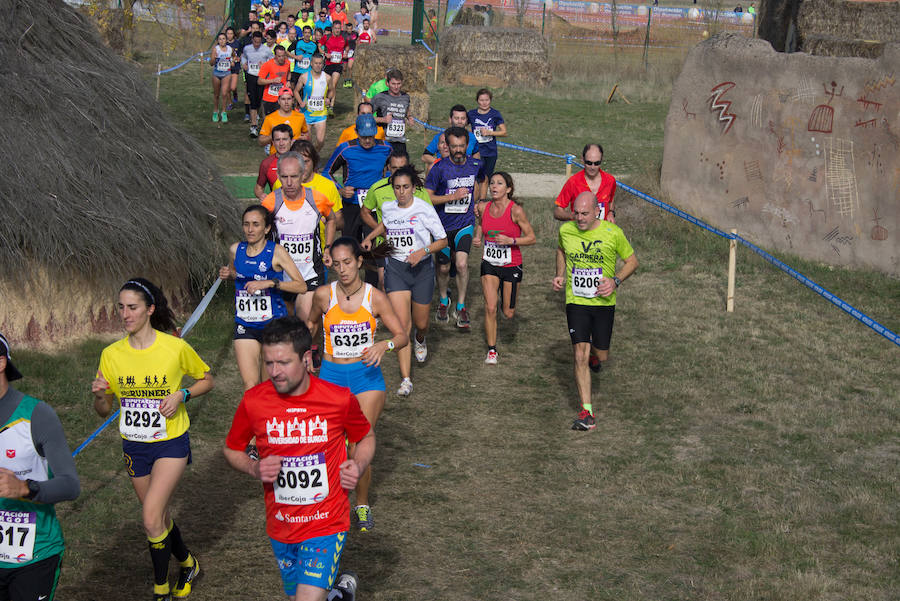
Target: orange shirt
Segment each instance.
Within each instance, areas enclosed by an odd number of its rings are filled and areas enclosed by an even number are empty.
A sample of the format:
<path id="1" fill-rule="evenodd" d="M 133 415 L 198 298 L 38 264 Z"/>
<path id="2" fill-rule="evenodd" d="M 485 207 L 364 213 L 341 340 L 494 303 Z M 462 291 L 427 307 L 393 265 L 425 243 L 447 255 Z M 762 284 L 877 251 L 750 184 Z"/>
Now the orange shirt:
<path id="1" fill-rule="evenodd" d="M 354 124 L 344 129 L 340 135 L 337 144 L 338 146 L 344 142 L 358 138 L 358 136 Z M 378 130 L 375 138 L 381 140 L 385 140 L 385 134 L 383 126 L 378 126 Z"/>
<path id="2" fill-rule="evenodd" d="M 297 141 L 302 134 L 308 134 L 309 129 L 303 114 L 293 109 L 288 117 L 284 117 L 278 109 L 266 116 L 259 132 L 259 136 L 271 136 L 272 129 L 276 126 L 282 124 L 288 124 L 292 129 L 293 135 L 292 140 Z M 273 144 L 268 154 L 275 154 L 275 149 Z"/>
<path id="3" fill-rule="evenodd" d="M 290 69 L 290 62 L 286 59 L 284 64 L 279 66 L 274 59 L 270 59 L 261 66 L 258 76 L 259 79 L 272 79 L 276 77 L 280 79 L 280 83 L 266 85 L 263 92 L 262 100 L 268 102 L 277 102 L 278 98 L 278 93 L 283 85 L 287 85 L 287 80 Z"/>
<path id="4" fill-rule="evenodd" d="M 348 21 L 348 17 L 345 11 L 333 11 L 330 16 L 332 23 L 337 22 L 341 22 L 345 26 Z"/>

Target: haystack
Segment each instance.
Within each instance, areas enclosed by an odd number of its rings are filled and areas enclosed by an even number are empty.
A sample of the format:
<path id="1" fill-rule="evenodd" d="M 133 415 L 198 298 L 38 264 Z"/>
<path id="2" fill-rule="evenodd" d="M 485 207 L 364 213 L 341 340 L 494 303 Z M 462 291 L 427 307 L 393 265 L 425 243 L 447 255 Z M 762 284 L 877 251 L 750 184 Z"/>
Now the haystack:
<path id="1" fill-rule="evenodd" d="M 537 30 L 456 26 L 446 29 L 440 41 L 440 78 L 447 83 L 498 86 L 510 85 L 547 86 L 551 80 L 548 43 Z"/>
<path id="2" fill-rule="evenodd" d="M 0 151 L 7 161 L 0 179 L 0 330 L 16 341 L 38 346 L 95 332 L 121 328 L 113 310 L 117 289 L 127 277 L 145 276 L 161 284 L 176 308 L 185 307 L 193 289 L 209 282 L 226 255 L 225 241 L 238 237 L 239 211 L 202 147 L 170 123 L 137 71 L 102 43 L 94 27 L 61 0 L 0 0 L 0 11 L 8 20 L 0 35 L 0 77 L 5 83 L 4 119 L 0 123 Z"/>
<path id="3" fill-rule="evenodd" d="M 426 78 L 430 76 L 433 60 L 428 52 L 421 46 L 410 46 L 402 47 L 382 45 L 358 44 L 353 73 L 354 80 L 364 89 L 373 83 L 384 78 L 387 71 L 392 68 L 398 68 L 404 75 L 403 90 L 409 94 L 411 99 L 411 115 L 423 121 L 427 121 L 429 106 Z"/>

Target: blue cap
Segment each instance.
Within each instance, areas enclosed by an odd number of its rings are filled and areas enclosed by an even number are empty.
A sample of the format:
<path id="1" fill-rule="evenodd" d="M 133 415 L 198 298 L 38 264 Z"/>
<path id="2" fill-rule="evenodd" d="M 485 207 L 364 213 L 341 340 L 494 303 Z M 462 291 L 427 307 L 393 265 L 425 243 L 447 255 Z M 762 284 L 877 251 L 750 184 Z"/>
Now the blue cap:
<path id="1" fill-rule="evenodd" d="M 376 136 L 378 129 L 373 114 L 363 114 L 356 117 L 356 129 L 358 136 Z"/>

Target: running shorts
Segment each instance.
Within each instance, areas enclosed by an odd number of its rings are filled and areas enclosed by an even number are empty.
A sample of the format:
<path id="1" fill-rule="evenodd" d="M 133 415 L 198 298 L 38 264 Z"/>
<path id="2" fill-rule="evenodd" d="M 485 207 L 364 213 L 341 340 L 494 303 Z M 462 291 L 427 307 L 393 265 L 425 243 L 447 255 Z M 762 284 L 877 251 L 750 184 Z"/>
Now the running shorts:
<path id="1" fill-rule="evenodd" d="M 138 442 L 123 439 L 123 453 L 126 466 L 131 477 L 141 477 L 149 475 L 156 460 L 162 458 L 187 458 L 188 465 L 192 462 L 189 435 L 186 431 L 184 434 L 174 439 L 157 442 Z"/>
<path id="2" fill-rule="evenodd" d="M 411 291 L 412 295 L 412 302 L 424 305 L 430 305 L 433 296 L 435 277 L 434 264 L 430 257 L 425 258 L 415 266 L 388 256 L 385 263 L 384 282 L 386 292 Z"/>
<path id="3" fill-rule="evenodd" d="M 311 538 L 299 543 L 285 543 L 269 538 L 281 574 L 284 592 L 289 596 L 293 596 L 296 592 L 298 585 L 302 584 L 316 587 L 326 590 L 331 589 L 338 571 L 347 532 L 345 531 L 336 534 Z"/>
<path id="4" fill-rule="evenodd" d="M 44 599 L 49 600 L 53 599 L 58 582 L 61 564 L 61 553 L 20 567 L 10 568 L 0 568 L 0 601 L 5 601 L 25 599 L 31 600 Z"/>
<path id="5" fill-rule="evenodd" d="M 572 304 L 566 304 L 566 311 L 567 322 L 572 344 L 584 343 L 589 342 L 596 348 L 600 350 L 609 350 L 614 318 L 615 306 L 595 306 Z"/>
<path id="6" fill-rule="evenodd" d="M 470 224 L 460 229 L 447 231 L 448 246 L 441 250 L 437 257 L 438 264 L 446 264 L 451 263 L 451 257 L 457 252 L 470 253 L 474 226 Z"/>
<path id="7" fill-rule="evenodd" d="M 338 363 L 324 359 L 318 377 L 334 384 L 348 388 L 354 395 L 368 391 L 386 391 L 386 385 L 379 365 L 367 366 L 361 360 L 353 363 Z"/>

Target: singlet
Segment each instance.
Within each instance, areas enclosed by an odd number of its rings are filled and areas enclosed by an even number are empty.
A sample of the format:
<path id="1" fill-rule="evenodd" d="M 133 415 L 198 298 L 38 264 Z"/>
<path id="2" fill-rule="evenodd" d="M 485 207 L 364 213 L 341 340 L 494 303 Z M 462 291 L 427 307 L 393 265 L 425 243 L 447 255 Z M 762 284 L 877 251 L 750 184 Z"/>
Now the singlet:
<path id="1" fill-rule="evenodd" d="M 132 347 L 127 336 L 106 347 L 101 354 L 99 371 L 109 383 L 108 391 L 116 396 L 120 403 L 119 431 L 123 439 L 135 442 L 151 443 L 177 438 L 188 430 L 190 423 L 185 405 L 180 402 L 173 417 L 166 419 L 159 411 L 159 404 L 165 397 L 181 388 L 182 377 L 186 374 L 197 380 L 201 379 L 210 368 L 184 340 L 156 330 L 156 339 L 147 349 L 136 349 Z"/>
<path id="2" fill-rule="evenodd" d="M 245 287 L 250 281 L 269 280 L 283 280 L 283 272 L 274 270 L 272 264 L 276 243 L 268 240 L 262 252 L 253 257 L 247 255 L 247 242 L 239 242 L 235 253 L 234 266 L 236 272 L 235 285 L 235 322 L 245 328 L 260 329 L 273 319 L 285 316 L 287 312 L 283 299 L 279 291 L 269 287 L 256 294 L 246 292 Z"/>
<path id="3" fill-rule="evenodd" d="M 24 499 L 0 498 L 0 568 L 17 568 L 64 552 L 64 541 L 53 503 L 38 503 Z M 31 428 L 32 412 L 40 401 L 26 394 L 0 431 L 0 444 L 6 451 L 0 458 L 0 466 L 22 477 L 42 483 L 53 477 L 47 459 L 40 456 L 34 445 Z"/>
<path id="4" fill-rule="evenodd" d="M 361 358 L 364 350 L 374 344 L 376 325 L 372 304 L 372 286 L 366 282 L 362 301 L 359 308 L 355 312 L 348 314 L 341 309 L 339 302 L 339 295 L 336 281 L 331 283 L 330 300 L 328 309 L 323 316 L 324 353 L 335 358 Z"/>
<path id="5" fill-rule="evenodd" d="M 617 225 L 604 221 L 599 222 L 598 227 L 584 231 L 578 229 L 574 221 L 568 221 L 559 228 L 558 245 L 565 255 L 566 273 L 566 303 L 571 304 L 595 306 L 614 306 L 616 302 L 616 291 L 607 297 L 597 296 L 596 291 L 600 277 L 614 277 L 617 256 L 627 259 L 633 255 L 634 251 L 622 231 Z"/>
<path id="6" fill-rule="evenodd" d="M 230 73 L 232 68 L 231 56 L 234 51 L 232 47 L 227 45 L 224 50 L 220 47 L 217 44 L 214 49 L 216 59 L 214 67 L 214 72 L 217 74 L 221 74 Z"/>
<path id="7" fill-rule="evenodd" d="M 316 77 L 311 70 L 307 74 L 306 83 L 303 89 L 303 98 L 307 101 L 307 105 L 303 112 L 306 117 L 320 117 L 327 116 L 327 111 L 325 105 L 325 99 L 328 89 L 329 76 L 324 71 Z"/>
<path id="8" fill-rule="evenodd" d="M 279 237 L 279 242 L 288 252 L 304 280 L 308 280 L 324 276 L 323 254 L 318 233 L 318 228 L 321 215 L 315 201 L 312 188 L 304 186 L 304 202 L 299 209 L 293 210 L 286 205 L 282 188 L 273 191 L 275 201 L 272 211 Z M 287 274 L 283 274 L 285 281 L 291 280 Z"/>
<path id="9" fill-rule="evenodd" d="M 515 203 L 510 201 L 506 209 L 500 217 L 493 217 L 490 213 L 491 201 L 486 205 L 482 215 L 483 249 L 483 260 L 497 267 L 507 267 L 518 266 L 522 264 L 522 254 L 518 245 L 501 245 L 492 241 L 499 233 L 510 237 L 517 238 L 521 236 L 521 228 L 513 221 L 511 213 Z"/>
<path id="10" fill-rule="evenodd" d="M 338 386 L 309 375 L 309 387 L 305 393 L 295 396 L 280 395 L 269 379 L 245 392 L 235 414 L 225 443 L 228 448 L 243 451 L 254 435 L 261 458 L 276 455 L 281 457 L 281 469 L 274 483 L 263 483 L 266 511 L 266 530 L 269 537 L 284 543 L 299 543 L 314 537 L 325 536 L 349 530 L 350 524 L 350 509 L 348 497 L 340 482 L 340 466 L 347 458 L 347 441 L 357 443 L 372 429 L 356 399 L 347 388 Z"/>

